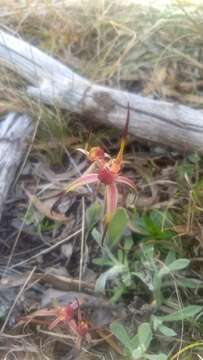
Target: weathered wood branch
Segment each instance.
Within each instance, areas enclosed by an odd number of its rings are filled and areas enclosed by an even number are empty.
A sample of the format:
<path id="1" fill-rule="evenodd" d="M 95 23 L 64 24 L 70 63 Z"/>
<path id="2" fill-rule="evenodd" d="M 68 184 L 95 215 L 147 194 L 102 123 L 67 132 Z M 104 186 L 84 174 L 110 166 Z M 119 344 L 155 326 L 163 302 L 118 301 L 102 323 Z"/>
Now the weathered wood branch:
<path id="1" fill-rule="evenodd" d="M 203 154 L 203 112 L 175 103 L 155 100 L 131 93 L 98 85 L 78 75 L 67 67 L 51 57 L 20 39 L 4 32 L 0 30 L 0 62 L 4 64 L 19 74 L 30 83 L 27 89 L 27 94 L 38 99 L 43 102 L 64 108 L 80 114 L 84 114 L 90 118 L 119 128 L 123 127 L 126 115 L 127 102 L 130 104 L 130 121 L 129 132 L 138 138 L 146 141 L 147 140 L 160 144 L 173 147 L 182 150 L 187 150 L 196 149 Z"/>
<path id="2" fill-rule="evenodd" d="M 30 118 L 29 119 L 26 115 L 14 113 L 10 113 L 4 118 L 0 118 L 0 219 L 1 217 L 4 203 L 11 185 L 12 185 L 14 179 L 17 171 L 25 154 L 28 143 L 27 141 L 30 137 L 33 131 L 33 125 Z"/>

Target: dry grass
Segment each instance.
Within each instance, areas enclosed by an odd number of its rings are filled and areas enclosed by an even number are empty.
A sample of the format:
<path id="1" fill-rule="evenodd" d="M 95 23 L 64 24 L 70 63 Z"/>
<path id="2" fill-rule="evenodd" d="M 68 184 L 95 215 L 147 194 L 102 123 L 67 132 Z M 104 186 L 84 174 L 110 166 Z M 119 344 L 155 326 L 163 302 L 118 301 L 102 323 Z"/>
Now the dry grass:
<path id="1" fill-rule="evenodd" d="M 180 1 L 160 10 L 150 7 L 146 7 L 129 1 L 128 5 L 123 5 L 122 1 L 104 0 L 96 1 L 80 1 L 73 5 L 69 2 L 29 1 L 26 6 L 19 6 L 20 1 L 9 1 L 9 11 L 8 3 L 3 0 L 0 5 L 3 9 L 1 17 L 1 24 L 20 34 L 26 39 L 84 75 L 100 82 L 106 82 L 115 86 L 128 88 L 137 86 L 139 91 L 152 95 L 167 97 L 176 97 L 179 93 L 181 101 L 188 103 L 195 103 L 199 104 L 198 99 L 183 95 L 199 95 L 198 89 L 202 87 L 202 73 L 203 69 L 202 60 L 202 23 L 203 5 L 184 5 L 184 2 Z"/>
<path id="2" fill-rule="evenodd" d="M 130 1 L 124 5 L 122 1 L 108 0 L 71 2 L 67 1 L 30 1 L 24 2 L 11 0 L 7 1 L 1 0 L 1 26 L 10 29 L 40 48 L 69 66 L 77 72 L 100 83 L 139 92 L 145 95 L 176 101 L 199 108 L 203 107 L 202 93 L 203 83 L 202 25 L 203 9 L 203 4 L 186 4 L 182 1 L 173 2 L 169 5 L 160 9 L 151 7 L 144 7 L 140 4 Z M 40 118 L 40 127 L 38 147 L 48 152 L 47 141 L 49 137 L 52 148 L 57 149 L 60 142 L 64 146 L 59 146 L 59 162 L 63 153 L 63 147 L 68 145 L 67 134 L 69 132 L 67 118 L 56 109 L 49 109 L 43 105 L 39 106 L 25 96 L 24 87 L 24 82 L 1 67 L 0 72 L 1 79 L 0 90 L 1 99 L 0 106 L 1 111 L 14 110 L 29 110 L 35 118 Z M 80 142 L 83 129 L 80 134 Z"/>

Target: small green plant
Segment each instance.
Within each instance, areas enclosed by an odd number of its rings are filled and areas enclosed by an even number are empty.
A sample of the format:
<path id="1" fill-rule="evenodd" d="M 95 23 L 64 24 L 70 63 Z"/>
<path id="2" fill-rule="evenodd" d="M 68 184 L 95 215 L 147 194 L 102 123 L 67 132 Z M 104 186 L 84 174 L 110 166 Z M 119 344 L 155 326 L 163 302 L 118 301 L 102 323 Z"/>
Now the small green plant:
<path id="1" fill-rule="evenodd" d="M 88 150 L 79 148 L 77 149 L 85 155 L 90 164 L 89 168 L 79 177 L 75 180 L 70 183 L 65 189 L 64 194 L 75 190 L 86 185 L 102 186 L 104 190 L 104 204 L 105 214 L 103 220 L 104 227 L 104 231 L 103 236 L 105 236 L 106 231 L 111 220 L 117 208 L 119 199 L 119 191 L 120 187 L 126 187 L 130 190 L 136 191 L 136 186 L 133 180 L 132 180 L 127 177 L 122 175 L 122 170 L 124 163 L 124 151 L 126 143 L 130 116 L 130 108 L 128 103 L 126 122 L 121 138 L 120 143 L 120 147 L 117 155 L 113 157 L 109 154 L 105 153 L 104 149 L 98 146 L 93 147 Z M 60 197 L 57 201 L 52 207 L 52 211 L 62 196 L 60 192 Z"/>
<path id="2" fill-rule="evenodd" d="M 158 316 L 152 315 L 149 322 L 145 322 L 138 326 L 136 334 L 130 337 L 127 332 L 124 326 L 120 322 L 116 322 L 111 325 L 111 330 L 114 335 L 120 342 L 124 348 L 124 355 L 133 360 L 167 360 L 169 356 L 164 353 L 160 352 L 155 354 L 150 354 L 150 347 L 152 340 L 156 338 L 161 333 L 166 338 L 170 338 L 177 335 L 175 331 L 163 323 L 168 322 L 175 322 L 192 319 L 196 315 L 202 310 L 202 306 L 194 305 L 189 305 L 174 312 L 168 315 Z"/>
<path id="3" fill-rule="evenodd" d="M 144 242 L 140 242 L 139 246 L 135 248 L 133 239 L 131 235 L 125 236 L 124 235 L 128 222 L 128 216 L 125 209 L 118 208 L 111 220 L 105 239 L 103 246 L 101 246 L 101 239 L 102 235 L 94 228 L 91 233 L 102 249 L 102 257 L 94 260 L 94 263 L 108 269 L 102 272 L 96 283 L 96 292 L 103 292 L 107 286 L 108 281 L 111 281 L 111 287 L 113 290 L 113 300 L 116 301 L 121 295 L 129 290 L 139 288 L 143 284 L 151 293 L 155 301 L 156 307 L 159 308 L 164 300 L 164 291 L 171 286 L 176 279 L 177 273 L 184 269 L 189 265 L 190 261 L 184 258 L 176 259 L 175 251 L 169 251 L 162 261 L 155 253 L 154 246 Z M 192 287 L 192 279 L 188 279 L 188 287 Z M 121 246 L 118 250 L 117 245 L 121 241 Z M 181 287 L 180 277 L 178 282 Z M 187 287 L 187 282 L 184 282 L 185 287 Z"/>
<path id="4" fill-rule="evenodd" d="M 33 226 L 35 231 L 40 235 L 47 232 L 54 231 L 52 230 L 58 226 L 58 225 L 49 219 L 44 216 L 43 216 L 37 212 L 31 205 L 26 212 L 25 217 L 25 224 L 27 225 L 31 225 Z"/>
<path id="5" fill-rule="evenodd" d="M 96 292 L 103 292 L 109 279 L 115 281 L 114 294 L 114 301 L 116 301 L 122 294 L 126 290 L 126 286 L 129 287 L 131 286 L 131 276 L 129 267 L 128 256 L 133 244 L 131 237 L 125 239 L 124 249 L 120 249 L 116 250 L 116 246 L 121 239 L 124 233 L 128 223 L 128 216 L 125 209 L 119 207 L 115 212 L 109 225 L 105 238 L 104 244 L 101 244 L 102 240 L 102 234 L 97 231 L 94 227 L 92 234 L 94 238 L 102 249 L 103 255 L 101 258 L 94 260 L 94 263 L 101 266 L 110 268 L 100 275 L 96 283 Z"/>
<path id="6" fill-rule="evenodd" d="M 154 331 L 158 331 L 163 335 L 168 337 L 175 336 L 177 335 L 175 331 L 169 327 L 164 324 L 166 322 L 173 322 L 173 323 L 178 321 L 189 320 L 199 313 L 202 309 L 202 306 L 198 305 L 188 305 L 170 314 L 159 316 L 151 315 L 151 323 Z"/>
<path id="7" fill-rule="evenodd" d="M 164 360 L 168 359 L 168 355 L 160 351 L 156 353 L 154 346 L 159 339 L 164 337 L 170 343 L 170 339 L 178 335 L 179 329 L 176 323 L 190 320 L 202 310 L 202 306 L 196 305 L 188 305 L 184 307 L 180 307 L 180 303 L 173 302 L 174 298 L 170 298 L 172 292 L 176 293 L 178 288 L 187 289 L 202 287 L 202 283 L 199 279 L 188 278 L 184 272 L 190 263 L 189 259 L 183 258 L 178 258 L 174 250 L 168 251 L 167 256 L 165 250 L 162 255 L 149 240 L 153 238 L 161 241 L 161 236 L 165 239 L 171 239 L 175 235 L 171 231 L 163 228 L 163 218 L 167 227 L 171 219 L 160 212 L 154 211 L 152 213 L 136 219 L 137 224 L 142 231 L 142 235 L 138 243 L 127 229 L 129 218 L 125 209 L 119 208 L 115 211 L 108 228 L 103 245 L 102 243 L 102 234 L 94 227 L 99 219 L 99 212 L 96 205 L 92 205 L 88 212 L 88 223 L 92 225 L 88 229 L 101 248 L 102 255 L 99 259 L 94 259 L 94 263 L 102 267 L 103 272 L 98 277 L 95 290 L 100 293 L 108 289 L 112 302 L 118 301 L 122 295 L 131 294 L 132 292 L 147 289 L 153 300 L 153 311 L 148 320 L 139 325 L 134 335 L 130 336 L 122 323 L 118 322 L 112 323 L 111 330 L 114 335 L 120 342 L 123 346 L 123 354 L 133 360 Z M 167 306 L 169 313 L 165 314 L 162 305 Z M 174 312 L 174 306 L 178 310 Z M 172 327 L 167 325 L 172 323 Z"/>
<path id="8" fill-rule="evenodd" d="M 122 344 L 124 347 L 124 355 L 131 359 L 136 360 L 142 359 L 145 360 L 167 360 L 167 355 L 163 353 L 154 354 L 152 355 L 148 353 L 149 348 L 153 338 L 153 334 L 151 326 L 149 322 L 144 322 L 138 327 L 137 332 L 134 336 L 130 337 L 129 336 L 124 326 L 120 323 L 113 323 L 111 326 L 111 330 L 112 332 Z"/>
<path id="9" fill-rule="evenodd" d="M 174 233 L 171 229 L 171 228 L 173 224 L 173 220 L 171 214 L 167 211 L 166 211 L 153 210 L 149 212 L 141 215 L 136 211 L 131 221 L 132 227 L 134 227 L 136 232 L 139 234 L 141 239 L 146 241 L 149 240 L 160 241 L 172 239 L 174 237 Z"/>
<path id="10" fill-rule="evenodd" d="M 187 259 L 182 258 L 178 259 L 175 258 L 175 252 L 170 251 L 163 261 L 162 261 L 155 255 L 153 246 L 146 244 L 140 244 L 139 259 L 135 262 L 134 267 L 135 271 L 132 272 L 133 276 L 140 279 L 145 285 L 153 295 L 157 309 L 160 307 L 164 300 L 164 291 L 171 286 L 173 287 L 173 282 L 175 281 L 177 272 L 184 269 L 189 265 L 190 261 Z"/>

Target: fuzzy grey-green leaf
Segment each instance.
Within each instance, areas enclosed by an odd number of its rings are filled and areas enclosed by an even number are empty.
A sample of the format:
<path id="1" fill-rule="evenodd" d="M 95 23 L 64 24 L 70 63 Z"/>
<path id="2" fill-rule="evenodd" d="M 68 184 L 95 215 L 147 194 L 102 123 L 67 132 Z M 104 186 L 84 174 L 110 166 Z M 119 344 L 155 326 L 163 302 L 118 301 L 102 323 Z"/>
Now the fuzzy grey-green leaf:
<path id="1" fill-rule="evenodd" d="M 199 305 L 189 305 L 177 311 L 172 313 L 172 314 L 167 315 L 158 317 L 160 320 L 165 321 L 181 321 L 185 319 L 188 319 L 194 316 L 199 313 L 202 309 L 203 307 Z"/>
<path id="2" fill-rule="evenodd" d="M 163 335 L 168 337 L 172 337 L 177 335 L 175 331 L 172 329 L 162 324 L 162 325 L 159 326 L 159 330 Z"/>
<path id="3" fill-rule="evenodd" d="M 168 266 L 164 265 L 163 266 L 159 272 L 159 275 L 160 277 L 165 275 L 169 273 L 181 270 L 185 268 L 189 265 L 190 261 L 187 259 L 179 259 L 172 262 L 173 263 L 166 265 Z"/>
<path id="4" fill-rule="evenodd" d="M 144 353 L 147 350 L 151 342 L 152 338 L 152 332 L 151 327 L 149 323 L 145 322 L 146 323 L 142 323 L 138 328 L 138 337 L 139 343 Z"/>
<path id="5" fill-rule="evenodd" d="M 126 348 L 131 349 L 131 345 L 129 336 L 124 326 L 119 322 L 115 322 L 111 324 L 110 328 L 113 334 Z"/>

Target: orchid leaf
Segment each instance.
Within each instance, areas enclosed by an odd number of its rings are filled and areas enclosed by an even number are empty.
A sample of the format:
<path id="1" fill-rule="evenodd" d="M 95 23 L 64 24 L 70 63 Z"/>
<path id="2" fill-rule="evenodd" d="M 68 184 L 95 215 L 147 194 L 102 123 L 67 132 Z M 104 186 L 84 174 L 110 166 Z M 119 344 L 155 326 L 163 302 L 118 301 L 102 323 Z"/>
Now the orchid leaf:
<path id="1" fill-rule="evenodd" d="M 101 218 L 102 213 L 102 209 L 101 205 L 97 202 L 94 202 L 88 209 L 87 207 L 86 214 L 86 225 L 89 230 L 90 230 L 98 223 Z"/>
<path id="2" fill-rule="evenodd" d="M 115 212 L 109 225 L 107 231 L 105 245 L 109 247 L 110 248 L 114 247 L 119 241 L 121 238 L 127 226 L 128 222 L 128 216 L 126 210 L 122 208 L 118 208 Z"/>

